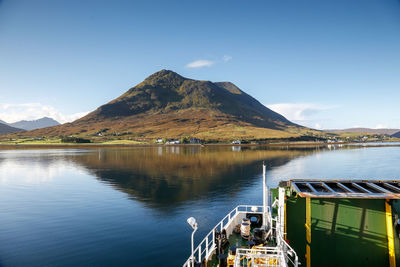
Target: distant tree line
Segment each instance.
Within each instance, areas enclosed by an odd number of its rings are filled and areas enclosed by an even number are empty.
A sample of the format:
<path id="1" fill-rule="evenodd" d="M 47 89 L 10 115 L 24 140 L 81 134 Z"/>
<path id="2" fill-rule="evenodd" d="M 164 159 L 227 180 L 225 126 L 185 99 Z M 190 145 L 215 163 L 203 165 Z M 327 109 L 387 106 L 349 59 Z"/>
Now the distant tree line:
<path id="1" fill-rule="evenodd" d="M 61 142 L 64 143 L 91 143 L 91 140 L 77 137 L 67 136 L 62 136 L 61 138 Z"/>

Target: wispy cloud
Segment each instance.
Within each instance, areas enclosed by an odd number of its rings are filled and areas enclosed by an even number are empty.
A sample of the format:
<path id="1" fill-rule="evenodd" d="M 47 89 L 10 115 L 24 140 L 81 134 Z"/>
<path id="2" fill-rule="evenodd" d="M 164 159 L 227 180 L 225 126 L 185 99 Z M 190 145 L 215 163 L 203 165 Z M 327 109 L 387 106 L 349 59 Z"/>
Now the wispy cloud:
<path id="1" fill-rule="evenodd" d="M 186 65 L 187 68 L 196 68 L 209 67 L 214 65 L 218 63 L 227 62 L 231 60 L 233 56 L 225 55 L 222 57 L 222 61 L 221 59 L 217 60 L 210 60 L 202 59 L 191 62 Z"/>
<path id="2" fill-rule="evenodd" d="M 275 104 L 267 105 L 267 107 L 283 115 L 290 120 L 304 120 L 309 119 L 309 117 L 318 113 L 322 111 L 331 109 L 334 107 L 319 104 L 307 103 L 277 103 L 279 104 Z"/>
<path id="3" fill-rule="evenodd" d="M 327 119 L 321 118 L 316 117 L 324 111 L 329 110 L 335 108 L 335 106 L 329 106 L 320 104 L 312 103 L 279 103 L 275 104 L 265 105 L 272 110 L 284 116 L 288 119 L 294 122 L 299 124 L 317 129 L 323 129 L 323 122 Z"/>
<path id="4" fill-rule="evenodd" d="M 223 60 L 225 62 L 227 62 L 231 60 L 232 58 L 232 56 L 226 55 L 224 55 Z"/>
<path id="5" fill-rule="evenodd" d="M 4 103 L 0 105 L 0 119 L 9 123 L 15 122 L 21 120 L 33 120 L 38 119 L 44 117 L 49 117 L 54 119 L 61 123 L 70 122 L 82 117 L 89 112 L 80 112 L 72 114 L 63 114 L 52 106 L 48 105 L 44 105 L 40 103 L 32 103 L 14 104 L 10 104 Z"/>
<path id="6" fill-rule="evenodd" d="M 317 123 L 315 123 L 314 128 L 319 130 L 323 129 L 322 128 L 321 124 Z"/>
<path id="7" fill-rule="evenodd" d="M 215 62 L 214 61 L 206 60 L 197 60 L 187 64 L 186 67 L 190 68 L 194 68 L 209 67 L 215 64 Z"/>
<path id="8" fill-rule="evenodd" d="M 375 129 L 382 129 L 387 128 L 389 127 L 385 124 L 377 124 L 375 127 Z"/>

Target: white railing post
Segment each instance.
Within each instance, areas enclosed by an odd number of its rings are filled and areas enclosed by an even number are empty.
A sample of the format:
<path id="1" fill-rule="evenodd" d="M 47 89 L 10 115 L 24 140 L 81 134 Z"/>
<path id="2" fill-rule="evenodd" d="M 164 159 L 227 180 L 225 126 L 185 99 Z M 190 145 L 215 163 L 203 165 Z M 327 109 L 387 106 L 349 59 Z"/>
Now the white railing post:
<path id="1" fill-rule="evenodd" d="M 194 234 L 197 230 L 197 223 L 196 225 L 196 229 L 195 227 L 193 232 L 192 233 L 191 238 L 191 242 L 192 256 L 191 254 L 192 267 L 194 267 L 194 257 L 195 259 L 194 252 Z"/>
<path id="2" fill-rule="evenodd" d="M 198 259 L 201 264 L 201 253 L 202 255 L 201 251 L 201 247 L 200 245 L 198 252 Z"/>
<path id="3" fill-rule="evenodd" d="M 215 245 L 215 228 L 213 228 L 212 233 L 212 237 L 213 249 Z"/>
<path id="4" fill-rule="evenodd" d="M 209 244 L 208 240 L 208 236 L 207 234 L 206 241 L 206 256 L 205 257 L 207 261 L 208 258 L 208 252 Z"/>

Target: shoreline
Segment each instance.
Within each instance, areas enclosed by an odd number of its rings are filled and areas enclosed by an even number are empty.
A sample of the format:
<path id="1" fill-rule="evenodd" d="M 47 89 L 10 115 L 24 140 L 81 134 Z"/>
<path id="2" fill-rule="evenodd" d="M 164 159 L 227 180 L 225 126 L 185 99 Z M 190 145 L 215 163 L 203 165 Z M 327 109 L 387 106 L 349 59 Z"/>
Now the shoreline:
<path id="1" fill-rule="evenodd" d="M 400 146 L 400 142 L 377 142 L 365 143 L 351 142 L 343 143 L 305 142 L 283 142 L 281 143 L 253 144 L 217 144 L 219 143 L 211 144 L 104 144 L 98 143 L 100 144 L 93 143 L 89 144 L 85 143 L 81 144 L 0 144 L 0 149 L 15 149 L 38 148 L 53 149 L 62 148 L 114 148 L 112 147 L 121 148 L 150 147 L 194 147 L 208 147 L 206 146 L 212 147 L 219 146 L 224 147 L 228 146 L 239 147 L 283 147 L 281 146 L 294 147 L 298 146 L 305 147 L 317 147 L 335 145 L 333 146 L 342 145 L 348 145 L 364 147 L 366 146 L 370 147 L 393 146 Z"/>

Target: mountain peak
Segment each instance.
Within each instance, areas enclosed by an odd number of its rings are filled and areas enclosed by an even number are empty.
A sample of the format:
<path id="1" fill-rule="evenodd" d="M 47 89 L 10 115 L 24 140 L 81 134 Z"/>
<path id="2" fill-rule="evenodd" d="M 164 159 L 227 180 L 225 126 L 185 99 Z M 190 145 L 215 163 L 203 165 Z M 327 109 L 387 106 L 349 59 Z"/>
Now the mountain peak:
<path id="1" fill-rule="evenodd" d="M 156 72 L 149 76 L 162 76 L 169 75 L 173 74 L 171 75 L 176 75 L 180 76 L 179 74 L 171 70 L 163 69 L 161 70 Z"/>
<path id="2" fill-rule="evenodd" d="M 144 80 L 143 83 L 148 84 L 154 86 L 166 86 L 179 87 L 186 79 L 174 71 L 163 69 L 151 75 Z"/>

